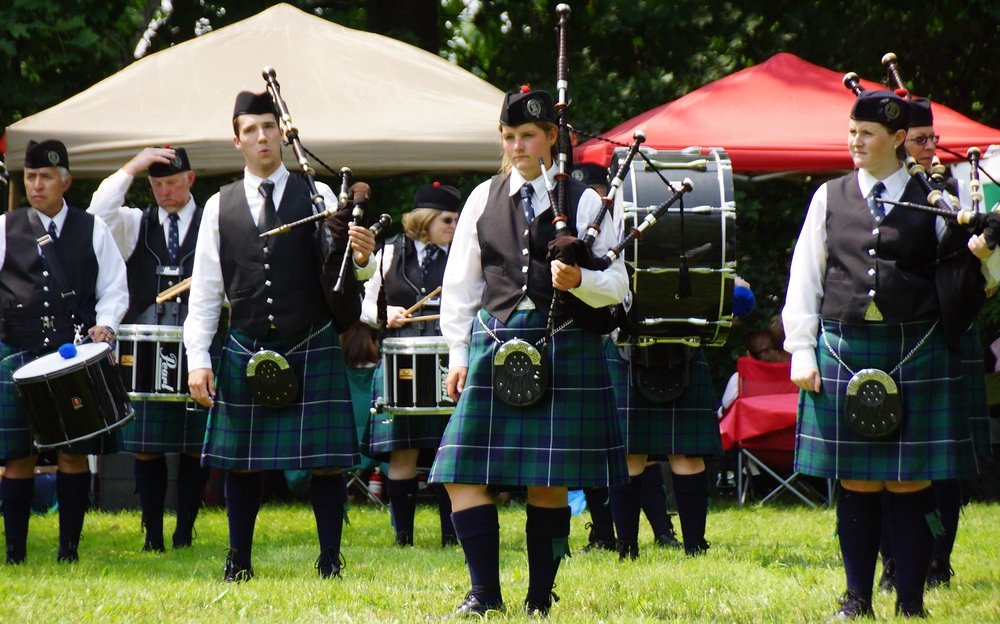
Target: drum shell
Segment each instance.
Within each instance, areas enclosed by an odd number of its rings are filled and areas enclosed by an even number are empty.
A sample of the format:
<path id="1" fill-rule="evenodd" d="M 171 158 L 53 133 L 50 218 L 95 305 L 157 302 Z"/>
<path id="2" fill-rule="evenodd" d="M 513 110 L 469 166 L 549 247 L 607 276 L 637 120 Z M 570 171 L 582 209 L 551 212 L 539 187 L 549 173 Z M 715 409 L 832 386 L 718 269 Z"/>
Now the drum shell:
<path id="1" fill-rule="evenodd" d="M 13 379 L 30 415 L 29 424 L 38 449 L 50 449 L 86 440 L 109 432 L 123 425 L 135 416 L 127 393 L 115 368 L 109 344 L 101 343 L 78 346 L 80 352 L 77 358 L 66 360 L 56 352 L 37 359 L 14 372 Z"/>
<path id="2" fill-rule="evenodd" d="M 384 339 L 382 344 L 383 370 L 383 386 L 385 410 L 391 414 L 409 415 L 430 414 L 450 414 L 455 406 L 447 396 L 446 387 L 448 348 L 443 338 L 439 336 L 418 337 L 391 337 Z"/>
<path id="3" fill-rule="evenodd" d="M 706 154 L 683 152 L 644 152 L 659 167 L 655 171 L 637 157 L 624 179 L 621 191 L 624 202 L 624 228 L 626 232 L 637 226 L 658 206 L 669 199 L 673 192 L 660 178 L 660 174 L 678 189 L 685 177 L 692 180 L 695 189 L 684 195 L 683 242 L 682 247 L 680 203 L 676 203 L 634 242 L 623 250 L 624 259 L 630 265 L 633 308 L 630 313 L 639 337 L 658 342 L 684 342 L 693 346 L 722 346 L 726 341 L 732 322 L 733 281 L 735 277 L 735 221 L 736 215 L 731 164 L 723 150 L 713 149 Z M 680 255 L 686 253 L 692 294 L 682 299 L 678 297 Z"/>
<path id="4" fill-rule="evenodd" d="M 183 328 L 179 326 L 161 325 L 124 324 L 119 327 L 116 344 L 118 367 L 121 379 L 131 398 L 135 400 L 167 401 L 184 402 L 189 399 L 187 380 L 188 376 L 186 355 L 183 343 Z"/>

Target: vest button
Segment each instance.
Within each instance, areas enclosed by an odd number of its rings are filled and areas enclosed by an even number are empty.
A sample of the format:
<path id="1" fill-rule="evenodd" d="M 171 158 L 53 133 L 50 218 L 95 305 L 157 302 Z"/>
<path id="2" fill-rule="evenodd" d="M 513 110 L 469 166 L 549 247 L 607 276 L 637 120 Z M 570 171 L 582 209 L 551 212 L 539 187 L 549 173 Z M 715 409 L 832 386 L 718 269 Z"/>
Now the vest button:
<path id="1" fill-rule="evenodd" d="M 263 266 L 263 267 L 265 270 L 269 270 L 270 269 L 270 265 L 266 263 Z"/>
<path id="2" fill-rule="evenodd" d="M 268 304 L 272 304 L 273 302 L 273 298 L 270 298 L 270 297 L 266 299 L 266 303 Z"/>
<path id="3" fill-rule="evenodd" d="M 870 276 L 874 276 L 876 273 L 876 269 L 874 268 L 870 268 L 868 271 L 868 275 Z"/>
<path id="4" fill-rule="evenodd" d="M 527 291 L 527 285 L 525 285 L 521 287 L 522 292 Z"/>
<path id="5" fill-rule="evenodd" d="M 46 269 L 46 271 L 43 271 L 42 274 L 43 277 L 49 277 L 49 273 Z"/>
<path id="6" fill-rule="evenodd" d="M 522 248 L 522 255 L 526 255 L 525 256 L 529 255 L 529 250 L 528 248 L 524 248 L 523 250 Z"/>
<path id="7" fill-rule="evenodd" d="M 269 314 L 267 318 L 268 318 L 269 321 L 273 322 L 275 317 L 274 316 L 273 314 Z"/>
<path id="8" fill-rule="evenodd" d="M 526 266 L 522 266 L 522 273 L 527 273 L 528 271 L 528 267 Z"/>
<path id="9" fill-rule="evenodd" d="M 873 257 L 876 255 L 876 250 L 873 248 L 872 248 L 868 250 L 868 254 Z"/>
<path id="10" fill-rule="evenodd" d="M 874 236 L 878 236 L 879 234 L 879 227 L 878 229 L 877 227 L 872 230 L 872 235 Z"/>
<path id="11" fill-rule="evenodd" d="M 264 248 L 263 246 L 263 252 L 264 254 L 268 254 L 269 253 L 269 249 L 266 245 Z"/>
<path id="12" fill-rule="evenodd" d="M 868 291 L 868 295 L 873 298 L 874 297 L 876 296 L 876 291 L 873 289 L 872 289 Z"/>
<path id="13" fill-rule="evenodd" d="M 48 301 L 44 301 L 46 302 L 43 302 L 43 307 L 47 308 L 51 306 L 50 305 Z"/>
<path id="14" fill-rule="evenodd" d="M 48 292 L 49 290 L 48 286 L 43 286 L 43 292 Z"/>
<path id="15" fill-rule="evenodd" d="M 265 287 L 270 287 L 271 285 L 271 281 L 266 279 L 264 283 Z"/>

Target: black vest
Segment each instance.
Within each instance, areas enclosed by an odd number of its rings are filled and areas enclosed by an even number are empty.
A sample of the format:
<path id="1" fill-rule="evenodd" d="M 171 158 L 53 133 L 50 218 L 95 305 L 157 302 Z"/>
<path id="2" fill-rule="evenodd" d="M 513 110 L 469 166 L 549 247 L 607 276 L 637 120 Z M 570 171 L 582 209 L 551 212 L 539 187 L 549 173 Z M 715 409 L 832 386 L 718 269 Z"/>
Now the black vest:
<path id="1" fill-rule="evenodd" d="M 286 233 L 261 239 L 256 225 L 252 219 L 244 191 L 243 179 L 221 188 L 219 214 L 220 259 L 226 293 L 231 305 L 231 326 L 259 339 L 267 338 L 270 327 L 275 327 L 281 336 L 289 336 L 314 324 L 331 320 L 331 313 L 321 288 L 320 267 L 316 246 L 316 224 L 293 228 Z M 277 214 L 277 225 L 291 222 L 313 215 L 307 184 L 297 176 L 289 175 Z"/>
<path id="2" fill-rule="evenodd" d="M 98 264 L 93 248 L 94 217 L 80 210 L 68 206 L 65 222 L 56 242 L 51 244 L 59 258 L 66 282 L 65 288 L 76 292 L 74 310 L 61 295 L 62 290 L 49 271 L 44 270 L 36 237 L 29 220 L 30 208 L 6 212 L 6 252 L 0 276 L 0 306 L 3 316 L 1 341 L 37 353 L 54 350 L 64 342 L 72 342 L 74 335 L 72 316 L 87 329 L 96 323 L 96 287 Z"/>
<path id="3" fill-rule="evenodd" d="M 420 266 L 419 256 L 414 242 L 401 235 L 394 242 L 392 262 L 383 275 L 382 281 L 387 305 L 409 308 L 436 288 L 441 285 L 447 261 L 447 254 L 442 250 L 429 268 L 427 281 L 424 280 Z M 420 323 L 409 323 L 400 329 L 385 329 L 385 335 L 391 337 L 434 336 L 441 335 L 439 321 L 429 321 Z M 425 303 L 413 316 L 440 314 L 440 295 Z"/>
<path id="4" fill-rule="evenodd" d="M 476 224 L 481 250 L 481 263 L 486 284 L 482 299 L 482 307 L 505 324 L 523 296 L 527 295 L 541 313 L 547 314 L 551 301 L 553 288 L 550 265 L 547 260 L 548 244 L 554 237 L 555 229 L 552 224 L 553 212 L 551 206 L 536 217 L 528 228 L 524 214 L 518 203 L 508 194 L 510 173 L 497 175 L 492 178 L 485 209 Z M 578 202 L 588 186 L 570 177 L 567 182 L 567 227 L 574 235 Z"/>
<path id="5" fill-rule="evenodd" d="M 155 304 L 155 299 L 159 293 L 192 275 L 195 249 L 203 210 L 201 206 L 196 206 L 190 225 L 180 246 L 178 267 L 169 267 L 165 234 L 170 222 L 159 223 L 159 208 L 153 204 L 143 212 L 137 244 L 127 263 L 127 271 L 129 294 L 129 307 L 123 323 L 138 323 L 141 314 L 144 322 L 150 322 L 149 316 L 162 321 L 166 304 Z M 182 324 L 187 312 L 187 292 L 179 296 L 180 301 L 178 320 Z M 158 307 L 150 315 L 149 308 L 154 305 Z"/>
<path id="6" fill-rule="evenodd" d="M 934 280 L 937 243 L 934 215 L 895 206 L 876 229 L 873 223 L 870 209 L 858 186 L 857 171 L 827 183 L 827 210 L 826 225 L 828 256 L 821 313 L 824 318 L 855 324 L 863 323 L 866 310 L 873 297 L 886 323 L 899 323 L 904 321 L 937 318 L 939 309 Z M 925 200 L 915 179 L 910 179 L 900 200 L 923 204 Z"/>

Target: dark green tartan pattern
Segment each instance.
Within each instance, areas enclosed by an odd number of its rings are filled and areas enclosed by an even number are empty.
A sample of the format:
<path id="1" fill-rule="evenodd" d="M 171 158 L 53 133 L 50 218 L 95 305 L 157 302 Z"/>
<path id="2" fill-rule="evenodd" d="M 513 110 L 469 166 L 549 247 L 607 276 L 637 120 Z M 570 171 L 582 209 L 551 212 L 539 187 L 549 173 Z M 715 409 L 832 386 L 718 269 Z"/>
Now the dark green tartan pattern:
<path id="1" fill-rule="evenodd" d="M 492 388 L 493 358 L 499 344 L 484 331 L 479 320 L 474 320 L 472 330 L 468 374 L 464 390 L 446 429 L 429 478 L 430 482 L 480 484 L 582 487 L 612 485 L 625 482 L 628 478 L 624 447 L 615 415 L 614 399 L 600 337 L 572 327 L 553 335 L 545 355 L 549 363 L 550 381 L 546 395 L 535 405 L 525 408 L 511 406 L 494 397 Z M 545 333 L 545 317 L 535 311 L 515 311 L 505 326 L 481 309 L 478 314 L 502 341 L 517 337 L 535 344 Z"/>
<path id="2" fill-rule="evenodd" d="M 990 411 L 987 402 L 985 382 L 985 370 L 982 345 L 978 323 L 973 323 L 967 331 L 963 334 L 960 347 L 961 364 L 964 378 L 959 396 L 961 401 L 957 409 L 959 414 L 965 413 L 969 420 L 969 426 L 977 456 L 978 469 L 983 469 L 985 459 L 991 455 Z"/>
<path id="3" fill-rule="evenodd" d="M 716 410 L 717 401 L 708 363 L 700 349 L 690 364 L 688 386 L 677 400 L 666 403 L 655 403 L 645 398 L 631 384 L 631 367 L 613 341 L 605 338 L 605 351 L 616 398 L 618 418 L 628 454 L 645 454 L 655 459 L 665 459 L 667 455 L 680 454 L 695 456 L 721 456 L 723 452 Z"/>
<path id="4" fill-rule="evenodd" d="M 387 413 L 371 413 L 368 419 L 361 446 L 363 455 L 386 462 L 392 450 L 420 449 L 438 449 L 450 415 L 391 415 Z M 376 367 L 372 380 L 372 399 L 383 396 L 384 376 L 384 356 Z"/>
<path id="5" fill-rule="evenodd" d="M 819 335 L 817 356 L 822 386 L 820 393 L 800 391 L 799 412 L 796 434 L 795 469 L 806 474 L 822 477 L 871 481 L 937 480 L 969 477 L 976 471 L 976 457 L 966 415 L 956 409 L 962 402 L 960 395 L 964 390 L 960 359 L 948 351 L 940 330 L 935 329 L 927 340 L 893 377 L 900 391 L 903 407 L 903 423 L 895 437 L 880 441 L 867 440 L 853 433 L 846 425 L 843 409 L 850 373 L 834 359 Z M 864 368 L 877 368 L 887 372 L 896 366 L 930 329 L 932 322 L 917 321 L 900 324 L 849 325 L 833 321 L 822 321 L 831 345 L 855 372 Z"/>
<path id="6" fill-rule="evenodd" d="M 136 453 L 200 453 L 204 442 L 208 415 L 207 410 L 192 401 L 188 403 L 179 402 L 132 400 L 136 413 L 135 418 L 122 427 L 123 450 Z"/>
<path id="7" fill-rule="evenodd" d="M 289 337 L 275 340 L 256 340 L 237 330 L 232 330 L 224 344 L 216 389 L 215 407 L 210 410 L 202 461 L 209 466 L 232 470 L 293 469 L 348 467 L 358 464 L 359 458 L 352 405 L 342 350 L 334 329 L 330 326 L 319 332 L 293 353 L 288 351 L 319 328 L 311 328 Z M 298 400 L 282 408 L 268 408 L 253 402 L 244 370 L 250 357 L 240 345 L 253 352 L 263 349 L 274 350 L 284 355 L 298 378 L 300 395 Z"/>
<path id="8" fill-rule="evenodd" d="M 0 459 L 14 459 L 26 457 L 39 452 L 34 446 L 29 426 L 29 412 L 20 397 L 15 384 L 12 379 L 12 374 L 22 366 L 39 357 L 0 342 Z M 57 451 L 71 454 L 109 454 L 117 452 L 121 445 L 121 426 L 108 433 L 76 444 L 59 447 Z"/>

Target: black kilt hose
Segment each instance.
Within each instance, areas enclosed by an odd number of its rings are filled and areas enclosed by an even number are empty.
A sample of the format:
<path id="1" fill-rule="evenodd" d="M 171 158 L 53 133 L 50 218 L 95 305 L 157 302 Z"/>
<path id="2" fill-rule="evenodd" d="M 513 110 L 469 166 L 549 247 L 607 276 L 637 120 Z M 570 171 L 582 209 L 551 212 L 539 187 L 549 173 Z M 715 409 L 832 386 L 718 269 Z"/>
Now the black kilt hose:
<path id="1" fill-rule="evenodd" d="M 209 466 L 230 470 L 345 468 L 358 464 L 359 458 L 351 398 L 339 339 L 331 324 L 306 329 L 286 338 L 271 340 L 257 340 L 238 330 L 232 329 L 223 346 L 214 407 L 210 410 L 203 453 L 204 463 Z M 253 402 L 245 372 L 251 353 L 263 349 L 270 349 L 284 355 L 298 379 L 299 395 L 296 401 L 282 408 L 265 407 Z"/>
<path id="2" fill-rule="evenodd" d="M 924 343 L 893 377 L 902 397 L 903 421 L 896 435 L 886 440 L 876 441 L 861 438 L 847 427 L 843 411 L 847 385 L 852 375 L 834 358 L 825 344 L 822 333 L 818 337 L 817 358 L 822 384 L 820 393 L 801 391 L 796 436 L 795 469 L 813 476 L 866 481 L 910 481 L 966 478 L 975 474 L 977 460 L 963 394 L 968 391 L 960 359 L 947 349 L 941 331 L 934 328 Z M 826 320 L 821 323 L 830 344 L 844 362 L 856 372 L 863 368 L 877 368 L 889 373 L 929 331 L 933 321 L 916 321 L 897 324 L 871 323 L 853 325 Z"/>
<path id="3" fill-rule="evenodd" d="M 625 451 L 615 413 L 614 399 L 601 337 L 570 326 L 552 337 L 545 355 L 549 363 L 550 383 L 545 396 L 537 404 L 525 408 L 511 406 L 494 397 L 492 386 L 493 358 L 499 345 L 482 327 L 484 321 L 501 341 L 517 337 L 535 344 L 545 333 L 546 317 L 535 310 L 513 312 L 506 326 L 481 309 L 472 327 L 468 374 L 463 392 L 447 426 L 428 481 L 447 483 L 568 487 L 593 487 L 619 484 L 628 481 Z"/>
<path id="4" fill-rule="evenodd" d="M 40 453 L 34 446 L 33 439 L 29 426 L 29 413 L 18 393 L 16 385 L 12 379 L 12 374 L 22 366 L 40 357 L 30 352 L 21 350 L 5 343 L 0 342 L 0 459 L 17 459 Z M 59 447 L 57 451 L 71 454 L 109 454 L 118 452 L 121 442 L 120 427 L 109 433 L 71 445 Z"/>
<path id="5" fill-rule="evenodd" d="M 369 416 L 362 441 L 362 454 L 381 461 L 388 461 L 391 452 L 395 450 L 420 449 L 431 449 L 428 459 L 433 460 L 433 453 L 439 446 L 450 415 L 417 415 L 411 416 L 374 413 Z M 384 356 L 376 366 L 372 380 L 372 397 L 373 401 L 378 397 L 384 397 Z M 430 463 L 425 458 L 425 453 L 421 453 L 418 463 L 426 466 Z"/>
<path id="6" fill-rule="evenodd" d="M 632 385 L 630 363 L 622 357 L 621 350 L 609 339 L 605 339 L 605 350 L 616 399 L 618 419 L 628 454 L 646 454 L 652 459 L 665 459 L 669 455 L 706 456 L 721 456 L 723 452 L 719 427 L 715 409 L 717 402 L 708 363 L 700 350 L 690 363 L 688 386 L 676 401 L 656 404 L 642 396 Z"/>

